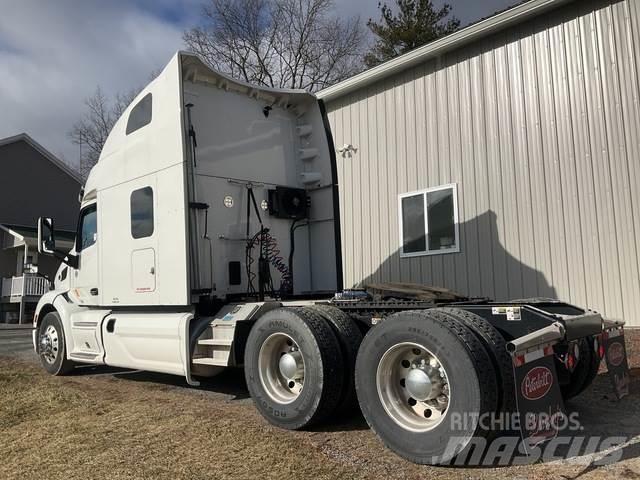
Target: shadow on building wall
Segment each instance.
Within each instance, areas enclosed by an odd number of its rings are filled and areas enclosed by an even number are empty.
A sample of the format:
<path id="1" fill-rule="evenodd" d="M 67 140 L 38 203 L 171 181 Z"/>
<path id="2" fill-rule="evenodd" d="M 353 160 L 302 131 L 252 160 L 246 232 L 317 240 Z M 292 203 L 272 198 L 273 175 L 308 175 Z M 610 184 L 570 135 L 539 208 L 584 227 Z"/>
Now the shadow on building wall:
<path id="1" fill-rule="evenodd" d="M 373 283 L 390 282 L 406 282 L 446 288 L 466 296 L 491 298 L 500 301 L 536 297 L 557 298 L 556 289 L 548 281 L 544 272 L 535 269 L 523 262 L 521 258 L 533 259 L 532 263 L 536 263 L 534 238 L 519 239 L 516 231 L 506 232 L 506 228 L 499 228 L 496 212 L 488 211 L 459 225 L 460 253 L 401 258 L 399 249 L 374 268 L 372 272 L 356 284 L 360 287 Z M 515 239 L 513 248 L 508 250 L 502 242 L 508 232 L 510 240 Z M 371 260 L 365 257 L 369 252 L 362 251 L 361 265 L 367 265 Z M 550 245 L 535 245 L 541 251 L 545 249 L 549 258 Z"/>

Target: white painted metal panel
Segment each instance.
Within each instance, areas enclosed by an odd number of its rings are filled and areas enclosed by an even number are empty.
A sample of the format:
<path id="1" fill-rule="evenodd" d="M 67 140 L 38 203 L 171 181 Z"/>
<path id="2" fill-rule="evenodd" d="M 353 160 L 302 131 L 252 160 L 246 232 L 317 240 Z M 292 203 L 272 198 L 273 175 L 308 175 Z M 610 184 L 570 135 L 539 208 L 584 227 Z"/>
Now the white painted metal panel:
<path id="1" fill-rule="evenodd" d="M 156 264 L 155 259 L 155 252 L 153 248 L 145 248 L 132 251 L 131 258 L 132 266 L 131 270 L 132 274 L 132 291 L 138 294 L 145 294 L 155 291 L 156 286 L 155 275 Z"/>
<path id="2" fill-rule="evenodd" d="M 105 363 L 112 366 L 145 370 L 180 375 L 185 375 L 187 359 L 185 354 L 187 323 L 193 316 L 189 313 L 121 313 L 111 314 L 102 321 L 102 336 L 105 354 Z"/>

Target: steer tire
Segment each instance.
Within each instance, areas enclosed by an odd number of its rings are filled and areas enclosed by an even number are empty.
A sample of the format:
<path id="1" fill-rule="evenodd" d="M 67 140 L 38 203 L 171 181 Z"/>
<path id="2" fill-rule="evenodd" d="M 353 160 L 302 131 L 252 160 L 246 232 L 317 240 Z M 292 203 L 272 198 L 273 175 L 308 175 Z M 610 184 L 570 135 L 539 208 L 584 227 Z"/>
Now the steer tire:
<path id="1" fill-rule="evenodd" d="M 61 320 L 57 312 L 49 312 L 43 318 L 38 327 L 36 343 L 36 350 L 41 364 L 46 371 L 51 374 L 57 376 L 68 375 L 74 368 L 74 362 L 67 358 L 65 335 Z M 51 357 L 46 355 L 41 346 L 41 338 L 47 334 L 47 332 L 55 332 L 57 340 L 50 350 L 55 357 L 54 361 L 48 361 L 47 358 L 51 359 Z"/>
<path id="2" fill-rule="evenodd" d="M 357 325 L 346 313 L 335 307 L 327 305 L 313 305 L 306 308 L 316 312 L 326 320 L 333 330 L 339 343 L 343 359 L 344 384 L 340 400 L 336 409 L 336 415 L 342 415 L 350 413 L 357 407 L 358 403 L 355 388 L 355 368 L 358 351 L 362 342 L 363 336 Z"/>
<path id="3" fill-rule="evenodd" d="M 436 310 L 453 317 L 467 326 L 478 337 L 485 347 L 492 360 L 493 365 L 496 372 L 500 394 L 497 410 L 508 414 L 517 411 L 516 400 L 515 382 L 512 357 L 507 351 L 505 339 L 495 327 L 485 319 L 476 314 L 463 310 L 455 308 L 442 308 Z"/>
<path id="4" fill-rule="evenodd" d="M 335 410 L 339 402 L 344 382 L 343 360 L 338 341 L 332 329 L 320 315 L 308 309 L 291 307 L 271 310 L 258 319 L 252 328 L 247 341 L 244 360 L 245 377 L 248 389 L 258 410 L 269 422 L 279 427 L 291 430 L 306 428 L 316 425 L 327 419 Z M 274 338 L 279 335 L 289 337 L 299 348 L 304 360 L 304 380 L 302 388 L 295 399 L 283 401 L 270 394 L 266 385 L 275 383 L 266 381 L 265 364 L 277 372 L 277 358 L 272 359 L 260 351 L 269 338 Z"/>
<path id="5" fill-rule="evenodd" d="M 481 341 L 465 324 L 452 316 L 436 310 L 402 312 L 389 316 L 380 324 L 372 328 L 363 341 L 356 364 L 356 388 L 363 415 L 371 428 L 388 448 L 406 459 L 419 464 L 445 464 L 473 448 L 473 437 L 487 437 L 491 430 L 484 428 L 479 419 L 494 413 L 498 404 L 497 376 L 491 359 Z M 412 344 L 420 346 L 436 357 L 445 371 L 450 388 L 450 396 L 448 406 L 438 423 L 424 427 L 422 417 L 407 415 L 414 423 L 408 426 L 402 424 L 401 416 L 389 413 L 392 408 L 403 408 L 404 402 L 384 402 L 382 391 L 398 391 L 400 396 L 407 387 L 404 377 L 398 383 L 393 375 L 387 375 L 383 366 L 386 358 L 393 358 L 394 349 L 411 347 Z M 404 368 L 411 372 L 404 360 L 395 367 L 401 377 Z M 416 402 L 410 397 L 408 404 L 412 407 Z"/>

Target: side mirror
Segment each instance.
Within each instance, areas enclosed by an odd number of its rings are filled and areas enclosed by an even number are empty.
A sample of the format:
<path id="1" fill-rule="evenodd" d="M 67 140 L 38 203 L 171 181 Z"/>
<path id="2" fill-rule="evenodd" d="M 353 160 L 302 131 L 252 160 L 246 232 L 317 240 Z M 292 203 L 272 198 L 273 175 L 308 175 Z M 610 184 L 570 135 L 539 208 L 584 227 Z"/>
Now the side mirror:
<path id="1" fill-rule="evenodd" d="M 55 255 L 55 242 L 54 223 L 52 218 L 40 217 L 38 220 L 38 252 L 42 254 Z"/>
<path id="2" fill-rule="evenodd" d="M 45 217 L 40 217 L 38 220 L 38 251 L 40 254 L 51 255 L 72 268 L 78 268 L 78 257 L 71 254 L 67 254 L 56 249 L 54 224 L 53 219 Z"/>

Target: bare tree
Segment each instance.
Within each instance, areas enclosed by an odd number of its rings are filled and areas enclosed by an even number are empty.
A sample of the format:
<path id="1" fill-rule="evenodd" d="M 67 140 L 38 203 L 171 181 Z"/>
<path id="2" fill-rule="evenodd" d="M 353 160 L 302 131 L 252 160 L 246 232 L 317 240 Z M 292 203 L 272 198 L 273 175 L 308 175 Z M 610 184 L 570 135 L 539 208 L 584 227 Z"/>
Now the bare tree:
<path id="1" fill-rule="evenodd" d="M 74 124 L 68 135 L 73 143 L 78 146 L 80 150 L 79 172 L 83 179 L 86 179 L 91 169 L 97 162 L 105 142 L 115 123 L 137 95 L 141 89 L 133 89 L 125 93 L 118 93 L 111 99 L 106 96 L 99 85 L 93 95 L 83 100 L 87 110 L 82 118 Z"/>
<path id="2" fill-rule="evenodd" d="M 358 73 L 363 68 L 362 56 L 365 40 L 364 30 L 357 17 L 345 19 L 335 15 L 333 0 L 208 0 L 202 11 L 203 24 L 184 32 L 183 38 L 188 47 L 203 58 L 213 68 L 250 83 L 271 87 L 303 89 L 317 91 Z"/>

